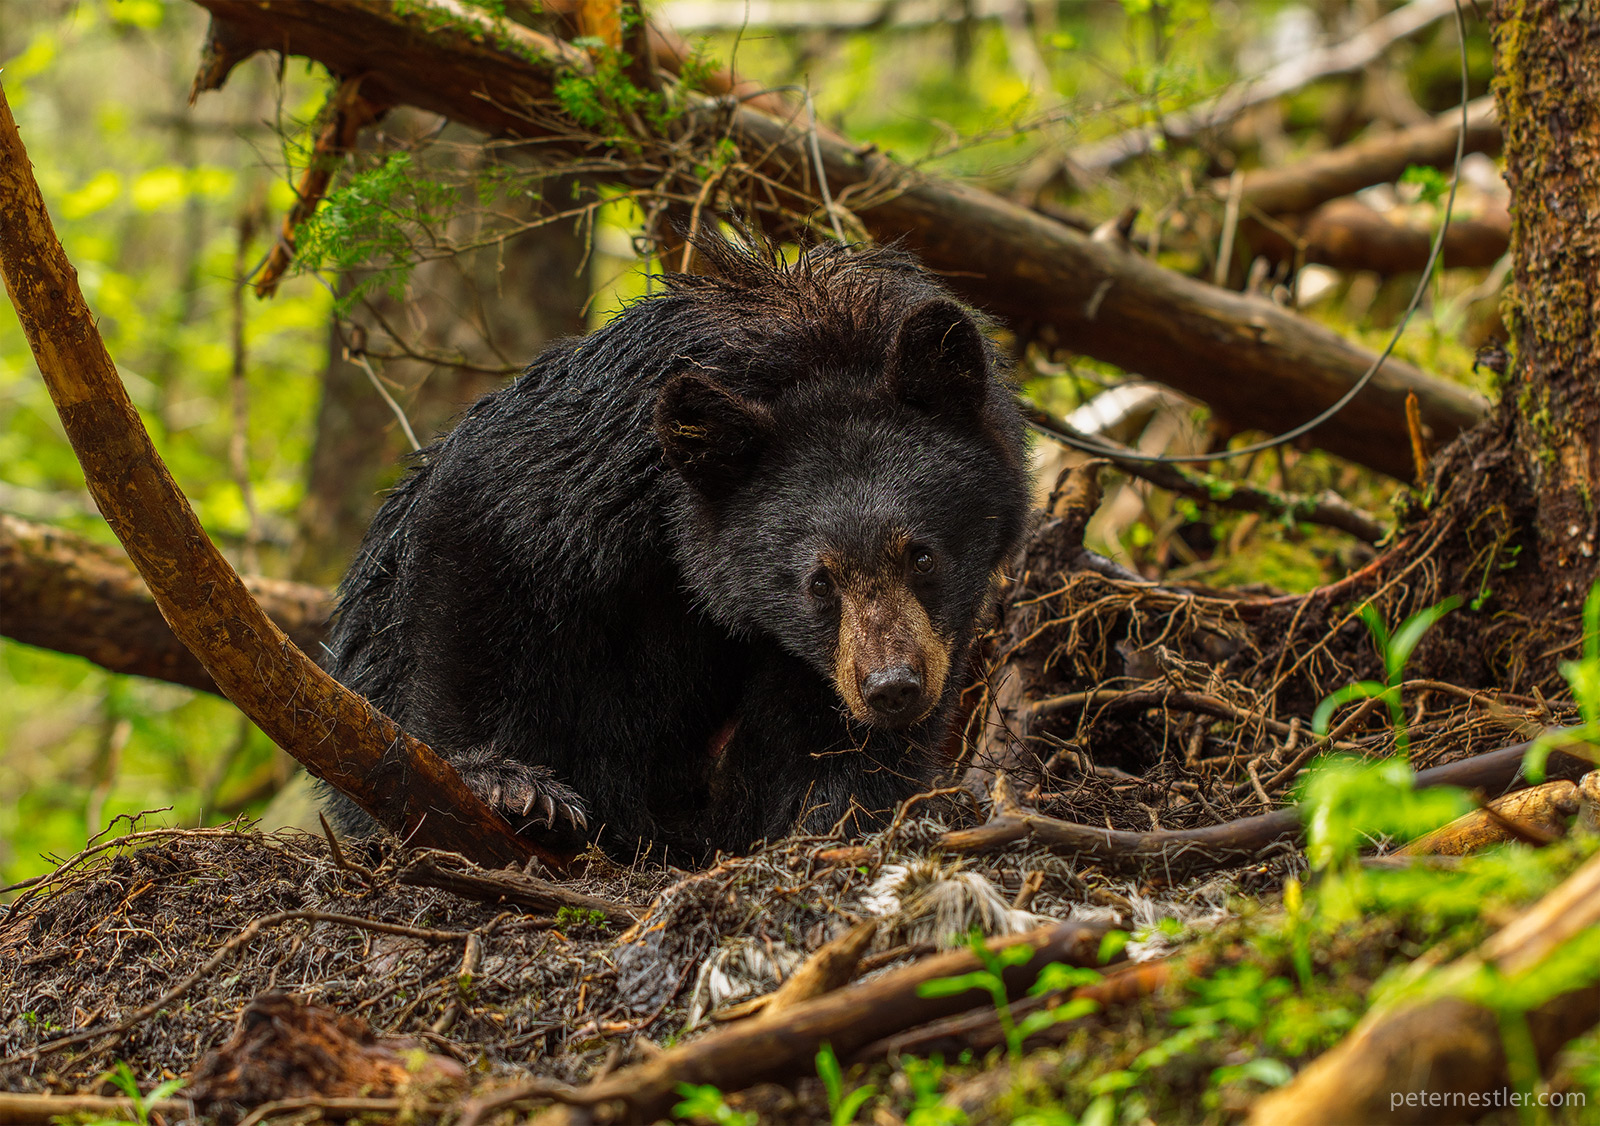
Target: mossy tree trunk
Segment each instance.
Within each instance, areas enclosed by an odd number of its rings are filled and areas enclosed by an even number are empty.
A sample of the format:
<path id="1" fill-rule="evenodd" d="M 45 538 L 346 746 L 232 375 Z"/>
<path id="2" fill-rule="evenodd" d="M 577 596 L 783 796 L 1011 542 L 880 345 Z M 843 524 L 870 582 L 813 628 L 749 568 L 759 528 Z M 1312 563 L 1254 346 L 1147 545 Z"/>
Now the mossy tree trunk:
<path id="1" fill-rule="evenodd" d="M 1533 686 L 1565 696 L 1557 662 L 1575 654 L 1582 602 L 1597 573 L 1596 481 L 1600 481 L 1600 121 L 1600 5 L 1591 0 L 1496 0 L 1492 15 L 1498 109 L 1505 129 L 1505 175 L 1511 191 L 1513 288 L 1506 307 L 1512 353 L 1495 414 L 1443 453 L 1433 483 L 1435 507 L 1412 542 L 1417 551 L 1437 533 L 1438 583 L 1425 583 L 1414 601 L 1420 605 L 1454 591 L 1478 612 L 1452 615 L 1428 664 L 1437 675 L 1524 691 Z"/>
<path id="2" fill-rule="evenodd" d="M 1596 571 L 1596 482 L 1600 480 L 1600 5 L 1590 0 L 1496 0 L 1493 16 L 1500 120 L 1505 123 L 1506 178 L 1512 191 L 1514 291 L 1508 307 L 1515 357 L 1503 386 L 1500 421 L 1533 508 L 1531 532 L 1537 565 L 1555 609 L 1566 612 L 1579 606 Z"/>

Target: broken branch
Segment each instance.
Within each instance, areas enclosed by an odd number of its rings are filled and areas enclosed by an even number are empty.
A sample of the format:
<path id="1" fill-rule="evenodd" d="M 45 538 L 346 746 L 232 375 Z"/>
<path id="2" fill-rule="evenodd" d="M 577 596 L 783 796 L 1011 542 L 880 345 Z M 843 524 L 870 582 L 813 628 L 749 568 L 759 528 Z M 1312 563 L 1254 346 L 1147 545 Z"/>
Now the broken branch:
<path id="1" fill-rule="evenodd" d="M 439 888 L 467 898 L 490 903 L 508 903 L 541 911 L 554 912 L 564 908 L 587 912 L 597 912 L 618 924 L 632 924 L 638 919 L 641 908 L 582 894 L 548 881 L 512 871 L 485 872 L 468 862 L 463 867 L 459 858 L 447 852 L 427 850 L 414 857 L 396 876 L 400 883 L 410 886 Z"/>

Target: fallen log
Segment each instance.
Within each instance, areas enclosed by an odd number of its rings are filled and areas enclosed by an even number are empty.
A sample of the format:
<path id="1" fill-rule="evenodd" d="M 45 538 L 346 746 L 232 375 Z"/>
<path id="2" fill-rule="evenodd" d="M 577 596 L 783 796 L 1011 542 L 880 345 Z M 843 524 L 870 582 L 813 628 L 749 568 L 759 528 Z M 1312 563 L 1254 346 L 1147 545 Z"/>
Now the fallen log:
<path id="1" fill-rule="evenodd" d="M 967 1050 L 977 1057 L 1006 1044 L 1004 1026 L 995 1010 L 969 1012 L 920 1025 L 864 1046 L 852 1058 L 852 1063 L 866 1063 L 902 1055 L 927 1056 L 939 1054 L 950 1060 Z M 1172 979 L 1175 964 L 1168 959 L 1119 966 L 1096 983 L 1068 990 L 1051 992 L 1021 1000 L 1011 1006 L 1010 1015 L 1014 1023 L 1033 1013 L 1055 1008 L 1073 1000 L 1092 1000 L 1098 1005 L 1097 1011 L 1138 1001 L 1161 991 Z M 1066 1039 L 1080 1026 L 1080 1021 L 1065 1021 L 1029 1035 L 1024 1045 L 1027 1050 Z"/>
<path id="2" fill-rule="evenodd" d="M 977 853 L 997 851 L 1019 842 L 1087 860 L 1109 869 L 1159 872 L 1170 878 L 1181 878 L 1247 862 L 1275 843 L 1299 842 L 1304 835 L 1300 808 L 1289 807 L 1243 819 L 1195 829 L 1135 832 L 1069 822 L 1024 809 L 1007 810 L 977 828 L 944 832 L 939 845 L 954 852 Z M 1522 781 L 1522 760 L 1531 743 L 1523 743 L 1417 772 L 1414 782 L 1416 788 L 1450 785 L 1499 795 Z M 1545 772 L 1553 778 L 1575 779 L 1593 770 L 1593 762 L 1558 750 L 1550 755 Z"/>
<path id="3" fill-rule="evenodd" d="M 1461 131 L 1461 112 L 1459 108 L 1442 113 L 1435 121 L 1370 137 L 1284 166 L 1257 169 L 1244 173 L 1238 192 L 1240 207 L 1274 216 L 1310 212 L 1322 204 L 1376 184 L 1396 182 L 1411 164 L 1448 168 L 1453 164 Z M 1497 153 L 1503 143 L 1492 95 L 1467 103 L 1467 130 L 1462 144 L 1464 153 Z M 1229 180 L 1213 180 L 1212 189 L 1219 199 L 1230 198 Z"/>
<path id="4" fill-rule="evenodd" d="M 34 1094 L 15 1092 L 0 1092 L 0 1122 L 21 1126 L 48 1126 L 53 1123 L 91 1118 L 95 1121 L 137 1121 L 136 1111 L 176 1122 L 193 1118 L 194 1103 L 186 1098 L 165 1098 L 135 1101 L 125 1096 Z"/>
<path id="5" fill-rule="evenodd" d="M 816 169 L 823 168 L 832 197 L 881 241 L 902 240 L 968 298 L 1027 332 L 1048 329 L 1059 343 L 1172 386 L 1207 403 L 1241 427 L 1277 432 L 1304 421 L 1340 397 L 1376 358 L 1333 332 L 1264 301 L 1210 286 L 1103 243 L 987 191 L 926 177 L 873 149 L 720 100 L 691 100 L 683 125 L 686 132 L 733 139 L 754 174 L 749 201 L 756 218 L 782 224 L 819 212 Z M 443 0 L 420 0 L 402 7 L 371 0 L 333 0 L 315 5 L 275 0 L 196 0 L 213 14 L 212 44 L 196 88 L 217 88 L 233 64 L 259 49 L 307 56 L 341 76 L 363 75 L 363 96 L 382 103 L 415 105 L 494 135 L 541 139 L 543 150 L 593 153 L 607 142 L 562 123 L 552 99 L 552 82 L 560 72 L 587 68 L 588 56 L 567 44 Z M 1332 452 L 1406 480 L 1411 473 L 1404 405 L 1408 391 L 1417 394 L 1424 422 L 1441 442 L 1476 422 L 1486 408 L 1480 396 L 1390 358 L 1356 401 L 1317 430 L 1317 441 Z M 692 180 L 677 187 L 695 199 L 702 185 Z"/>
<path id="6" fill-rule="evenodd" d="M 1489 1007 L 1459 996 L 1445 996 L 1370 1013 L 1345 1040 L 1306 1067 L 1293 1081 L 1256 1101 L 1248 1121 L 1254 1126 L 1328 1126 L 1352 1122 L 1436 1123 L 1474 1121 L 1493 1105 L 1488 1099 L 1510 1086 L 1511 1076 L 1502 1034 L 1502 1016 Z M 1440 971 L 1443 981 L 1461 981 L 1485 965 L 1510 979 L 1530 971 L 1581 930 L 1600 924 L 1600 857 L 1592 856 L 1559 886 L 1484 943 L 1476 953 Z M 1539 1065 L 1544 1069 L 1563 1045 L 1600 1021 L 1600 983 L 1562 994 L 1522 1015 Z"/>
<path id="7" fill-rule="evenodd" d="M 0 513 L 0 633 L 13 640 L 85 658 L 112 672 L 144 676 L 221 694 L 201 663 L 173 633 L 136 568 L 123 553 L 67 531 Z M 323 641 L 333 604 L 331 593 L 319 587 L 258 576 L 242 576 L 246 589 L 300 650 L 314 655 Z"/>
<path id="8" fill-rule="evenodd" d="M 94 500 L 153 594 L 163 616 L 225 694 L 280 747 L 353 799 L 379 822 L 416 844 L 457 851 L 489 864 L 523 863 L 538 851 L 476 797 L 447 763 L 317 666 L 269 619 L 207 535 L 158 454 L 111 361 L 54 230 L 4 92 L 0 90 L 0 273 Z"/>
<path id="9" fill-rule="evenodd" d="M 1564 778 L 1504 796 L 1412 841 L 1396 851 L 1399 856 L 1439 855 L 1444 856 L 1463 856 L 1501 842 L 1518 839 L 1517 830 L 1525 837 L 1536 833 L 1547 839 L 1559 838 L 1565 832 L 1569 819 L 1580 810 L 1578 786 Z"/>
<path id="10" fill-rule="evenodd" d="M 977 988 L 952 996 L 922 997 L 919 990 L 924 983 L 976 971 L 983 967 L 972 951 L 959 950 L 932 957 L 775 1013 L 772 1018 L 738 1022 L 582 1088 L 565 1090 L 561 1096 L 566 1105 L 551 1108 L 531 1121 L 546 1126 L 562 1123 L 655 1121 L 675 1104 L 679 1084 L 712 1084 L 735 1091 L 761 1081 L 785 1078 L 811 1070 L 816 1051 L 826 1041 L 840 1058 L 847 1058 L 864 1045 L 900 1029 L 991 1003 L 990 994 Z M 1097 966 L 1099 946 L 1107 928 L 1069 923 L 987 943 L 991 951 L 1025 943 L 1035 951 L 1028 961 L 1003 972 L 1008 996 L 1020 996 L 1048 963 Z M 540 1084 L 528 1096 L 546 1093 L 548 1087 Z"/>
<path id="11" fill-rule="evenodd" d="M 1420 271 L 1427 263 L 1434 235 L 1430 230 L 1396 221 L 1355 199 L 1337 199 L 1318 208 L 1300 220 L 1275 224 L 1251 223 L 1243 224 L 1252 252 L 1275 262 L 1314 262 L 1342 270 L 1368 270 L 1387 275 Z M 1444 235 L 1440 258 L 1445 267 L 1486 268 L 1495 264 L 1509 249 L 1510 215 L 1501 208 L 1475 217 L 1453 218 Z"/>

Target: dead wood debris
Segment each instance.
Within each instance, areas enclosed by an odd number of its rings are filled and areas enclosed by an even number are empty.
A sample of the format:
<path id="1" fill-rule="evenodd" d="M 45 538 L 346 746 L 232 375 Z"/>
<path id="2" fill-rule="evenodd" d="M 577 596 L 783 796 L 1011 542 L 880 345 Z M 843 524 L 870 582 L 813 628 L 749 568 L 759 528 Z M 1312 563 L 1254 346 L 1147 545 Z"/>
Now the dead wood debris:
<path id="1" fill-rule="evenodd" d="M 680 1083 L 713 1083 L 739 1089 L 763 1079 L 785 1078 L 808 1069 L 819 1046 L 826 1041 L 843 1056 L 890 1030 L 981 1005 L 986 998 L 975 988 L 967 994 L 927 997 L 919 991 L 926 982 L 969 973 L 982 967 L 975 954 L 955 951 L 925 959 L 846 990 L 831 993 L 765 1018 L 741 1023 L 711 1034 L 581 1090 L 535 1121 L 551 1126 L 561 1123 L 651 1121 L 671 1107 Z M 1107 928 L 1070 924 L 991 943 L 992 949 L 1027 942 L 1034 952 L 1029 961 L 1006 971 L 1006 983 L 1013 996 L 1020 995 L 1045 965 L 1056 962 L 1081 966 L 1097 964 L 1098 945 Z"/>
<path id="2" fill-rule="evenodd" d="M 558 911 L 564 908 L 576 912 L 592 913 L 616 923 L 630 924 L 638 918 L 641 909 L 598 897 L 580 894 L 565 886 L 510 870 L 487 872 L 454 854 L 435 850 L 422 850 L 395 875 L 398 882 L 411 886 L 440 888 L 468 898 L 491 903 L 511 904 L 539 911 Z"/>
<path id="3" fill-rule="evenodd" d="M 1399 855 L 1414 856 L 1428 855 L 1457 856 L 1466 855 L 1503 841 L 1520 839 L 1526 843 L 1537 834 L 1537 843 L 1546 843 L 1563 834 L 1570 818 L 1580 810 L 1579 788 L 1571 781 L 1561 779 L 1510 794 L 1486 803 L 1479 809 L 1412 841 L 1397 851 Z"/>
<path id="4" fill-rule="evenodd" d="M 1292 1081 L 1256 1102 L 1249 1120 L 1251 1126 L 1311 1126 L 1362 1121 L 1423 1122 L 1467 1119 L 1443 1116 L 1429 1096 L 1441 1092 L 1480 1097 L 1511 1082 L 1501 1018 L 1492 1008 L 1451 992 L 1448 982 L 1464 983 L 1477 968 L 1492 967 L 1508 988 L 1516 989 L 1519 977 L 1585 929 L 1600 923 L 1600 856 L 1592 856 L 1561 884 L 1481 945 L 1478 951 L 1443 971 L 1445 995 L 1374 1011 L 1340 1045 L 1318 1058 Z M 1526 1038 L 1542 1068 L 1565 1043 L 1600 1020 L 1600 985 L 1592 984 L 1560 995 L 1524 1014 Z M 1446 1103 L 1455 1108 L 1487 1104 Z"/>
<path id="5" fill-rule="evenodd" d="M 443 1088 L 461 1085 L 466 1072 L 457 1060 L 427 1052 L 419 1040 L 376 1037 L 365 1020 L 307 1004 L 292 995 L 272 990 L 257 996 L 245 1009 L 231 1038 L 198 1063 L 187 1095 L 202 1106 L 242 1117 L 249 1109 L 276 1101 L 336 1097 L 390 1097 L 413 1086 Z"/>

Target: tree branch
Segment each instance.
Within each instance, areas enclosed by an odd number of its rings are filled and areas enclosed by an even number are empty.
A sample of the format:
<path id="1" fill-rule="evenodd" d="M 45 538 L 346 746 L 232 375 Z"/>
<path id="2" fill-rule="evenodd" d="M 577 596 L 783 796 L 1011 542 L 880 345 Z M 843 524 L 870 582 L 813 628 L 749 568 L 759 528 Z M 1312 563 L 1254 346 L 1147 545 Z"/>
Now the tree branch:
<path id="1" fill-rule="evenodd" d="M 271 621 L 209 539 L 154 447 L 108 354 L 50 221 L 4 92 L 0 90 L 0 273 L 96 503 L 127 551 L 173 631 L 198 658 L 221 690 L 280 747 L 353 799 L 375 819 L 416 844 L 457 851 L 492 866 L 524 862 L 537 851 L 472 793 L 448 764 L 318 667 Z"/>
<path id="2" fill-rule="evenodd" d="M 1281 167 L 1261 168 L 1245 173 L 1240 190 L 1241 205 L 1271 215 L 1307 212 L 1326 202 L 1376 184 L 1395 182 L 1409 165 L 1453 166 L 1462 116 L 1459 107 L 1440 115 L 1435 121 L 1370 137 Z M 1492 95 L 1469 103 L 1464 152 L 1497 153 L 1503 143 Z M 1217 198 L 1228 198 L 1229 182 L 1225 178 L 1211 182 Z"/>
<path id="3" fill-rule="evenodd" d="M 0 634 L 20 642 L 86 658 L 111 672 L 144 676 L 221 694 L 204 667 L 173 633 L 133 564 L 121 553 L 67 531 L 0 513 Z M 256 576 L 244 576 L 243 583 L 267 614 L 303 652 L 315 653 L 324 636 L 334 601 L 324 588 Z"/>
<path id="4" fill-rule="evenodd" d="M 1117 457 L 1109 451 L 1122 445 L 1103 435 L 1088 435 L 1043 411 L 1030 411 L 1028 420 L 1045 434 L 1090 441 L 1109 448 L 1103 457 L 1124 472 L 1177 495 L 1184 496 L 1213 508 L 1261 513 L 1276 518 L 1285 518 L 1340 529 L 1368 543 L 1379 543 L 1389 531 L 1379 520 L 1328 490 L 1318 497 L 1289 494 L 1245 482 L 1226 480 L 1179 465 Z"/>

